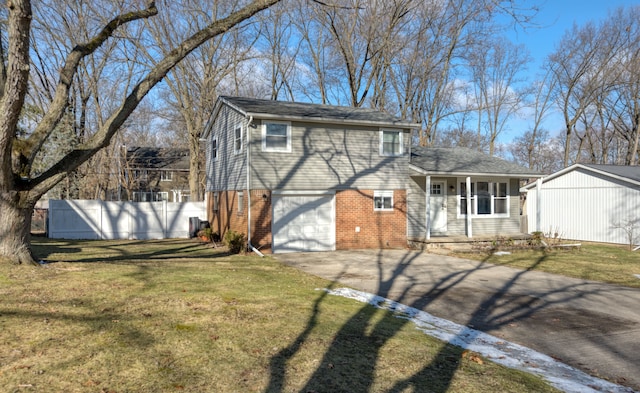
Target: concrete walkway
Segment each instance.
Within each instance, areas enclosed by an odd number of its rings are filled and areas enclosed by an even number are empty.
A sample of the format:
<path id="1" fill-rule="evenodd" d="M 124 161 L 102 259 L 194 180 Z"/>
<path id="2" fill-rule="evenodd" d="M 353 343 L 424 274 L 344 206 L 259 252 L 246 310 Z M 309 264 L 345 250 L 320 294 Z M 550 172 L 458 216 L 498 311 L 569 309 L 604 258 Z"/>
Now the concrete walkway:
<path id="1" fill-rule="evenodd" d="M 335 281 L 347 286 L 384 297 L 448 320 L 480 330 L 502 339 L 526 346 L 593 375 L 640 391 L 640 290 L 604 284 L 533 271 L 525 271 L 445 256 L 406 250 L 360 250 L 317 253 L 278 254 L 274 256 L 285 263 L 315 275 Z"/>

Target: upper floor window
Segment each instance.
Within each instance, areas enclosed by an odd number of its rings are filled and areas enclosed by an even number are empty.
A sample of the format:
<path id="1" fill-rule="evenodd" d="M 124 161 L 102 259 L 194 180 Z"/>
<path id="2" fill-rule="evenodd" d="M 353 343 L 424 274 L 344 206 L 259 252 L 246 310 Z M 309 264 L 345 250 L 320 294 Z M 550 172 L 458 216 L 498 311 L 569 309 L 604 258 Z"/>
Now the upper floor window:
<path id="1" fill-rule="evenodd" d="M 403 154 L 403 136 L 401 131 L 387 130 L 380 130 L 380 155 L 385 156 L 399 156 Z"/>
<path id="2" fill-rule="evenodd" d="M 160 174 L 160 180 L 163 181 L 171 181 L 173 178 L 173 172 L 171 171 L 161 171 Z"/>
<path id="3" fill-rule="evenodd" d="M 242 152 L 242 140 L 243 138 L 242 127 L 243 126 L 239 125 L 234 128 L 234 153 L 238 154 Z"/>
<path id="4" fill-rule="evenodd" d="M 143 170 L 134 170 L 134 179 L 144 181 L 146 181 L 148 176 L 148 173 L 146 169 L 141 169 Z"/>
<path id="5" fill-rule="evenodd" d="M 291 152 L 291 125 L 287 122 L 278 122 L 268 121 L 263 123 L 262 136 L 262 151 Z"/>
<path id="6" fill-rule="evenodd" d="M 384 191 L 374 191 L 374 210 L 393 210 L 393 191 L 386 190 Z"/>
<path id="7" fill-rule="evenodd" d="M 214 137 L 213 137 L 211 145 L 211 157 L 212 161 L 217 161 L 218 159 L 218 152 L 219 148 L 218 143 L 218 137 L 216 136 Z"/>
<path id="8" fill-rule="evenodd" d="M 471 215 L 508 215 L 509 208 L 508 187 L 506 182 L 497 182 L 477 181 L 471 183 L 470 197 Z M 466 182 L 460 182 L 460 193 L 459 197 L 460 203 L 460 215 L 467 215 Z"/>

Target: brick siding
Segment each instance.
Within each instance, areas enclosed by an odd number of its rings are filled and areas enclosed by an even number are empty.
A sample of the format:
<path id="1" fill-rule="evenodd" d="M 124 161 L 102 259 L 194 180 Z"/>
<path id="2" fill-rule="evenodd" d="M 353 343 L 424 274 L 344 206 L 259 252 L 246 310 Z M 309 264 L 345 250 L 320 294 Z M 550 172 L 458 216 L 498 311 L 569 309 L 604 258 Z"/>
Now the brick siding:
<path id="1" fill-rule="evenodd" d="M 395 248 L 403 248 L 407 247 L 406 228 L 406 190 L 395 190 L 393 199 L 394 205 L 392 211 L 375 211 L 373 200 L 374 190 L 345 190 L 337 191 L 335 199 L 336 207 L 336 249 Z M 238 213 L 238 191 L 224 191 L 218 193 L 219 197 L 218 211 L 214 211 L 214 193 L 209 192 L 207 212 L 212 228 L 222 236 L 229 229 L 246 234 L 247 230 L 247 192 L 244 190 L 244 206 L 242 213 Z M 271 227 L 272 223 L 272 196 L 270 190 L 251 190 L 252 245 L 264 252 L 270 252 L 272 237 Z M 359 233 L 355 230 L 359 226 Z"/>
<path id="2" fill-rule="evenodd" d="M 383 248 L 403 248 L 407 246 L 406 229 L 406 190 L 395 190 L 393 198 L 393 211 L 374 211 L 373 190 L 345 190 L 336 192 L 336 249 Z"/>

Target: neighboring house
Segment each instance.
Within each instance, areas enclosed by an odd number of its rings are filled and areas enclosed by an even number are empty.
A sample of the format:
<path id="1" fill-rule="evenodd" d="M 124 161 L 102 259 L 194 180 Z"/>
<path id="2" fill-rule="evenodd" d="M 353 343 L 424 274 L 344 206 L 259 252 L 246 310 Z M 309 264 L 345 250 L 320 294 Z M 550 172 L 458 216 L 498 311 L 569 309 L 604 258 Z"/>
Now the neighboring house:
<path id="1" fill-rule="evenodd" d="M 250 246 L 260 249 L 271 248 L 272 252 L 309 251 L 362 248 L 406 247 L 410 241 L 428 241 L 431 236 L 520 235 L 519 179 L 539 176 L 538 174 L 502 160 L 467 150 L 452 149 L 416 148 L 411 146 L 413 124 L 374 110 L 221 96 L 203 135 L 207 142 L 207 171 L 208 218 L 215 231 L 222 235 L 229 229 L 248 235 Z M 427 205 L 431 214 L 425 214 Z"/>
<path id="2" fill-rule="evenodd" d="M 406 247 L 406 195 L 412 124 L 375 110 L 220 96 L 203 136 L 207 141 L 207 170 L 208 218 L 213 228 L 221 234 L 230 229 L 247 235 L 251 246 L 260 249 L 271 248 L 272 252 L 309 251 L 361 248 Z"/>
<path id="3" fill-rule="evenodd" d="M 172 202 L 186 202 L 190 201 L 189 188 L 189 149 L 144 147 L 125 147 L 126 154 L 121 160 L 120 164 L 123 174 L 122 189 L 123 199 L 138 202 L 165 201 Z"/>
<path id="4" fill-rule="evenodd" d="M 529 219 L 529 232 L 539 231 L 552 236 L 575 240 L 625 244 L 630 244 L 628 230 L 635 230 L 634 244 L 640 243 L 640 167 L 633 166 L 584 164 L 576 164 L 548 176 L 541 180 L 523 187 L 522 191 L 527 193 L 526 209 Z"/>
<path id="5" fill-rule="evenodd" d="M 426 242 L 433 236 L 460 237 L 473 238 L 485 236 L 511 236 L 522 235 L 520 224 L 520 180 L 541 177 L 539 173 L 499 158 L 490 156 L 467 148 L 435 148 L 413 147 L 410 165 L 410 180 L 408 190 L 408 238 L 410 242 Z"/>

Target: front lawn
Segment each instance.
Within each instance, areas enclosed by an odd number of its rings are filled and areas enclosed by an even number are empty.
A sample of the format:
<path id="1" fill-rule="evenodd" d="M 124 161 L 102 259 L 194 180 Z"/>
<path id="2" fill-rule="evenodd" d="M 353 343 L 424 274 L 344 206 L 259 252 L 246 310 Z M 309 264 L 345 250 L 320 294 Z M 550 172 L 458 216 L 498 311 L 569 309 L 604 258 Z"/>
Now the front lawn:
<path id="1" fill-rule="evenodd" d="M 535 270 L 588 280 L 592 280 L 631 287 L 640 288 L 640 279 L 634 275 L 640 275 L 640 251 L 630 251 L 627 246 L 582 242 L 579 248 L 552 248 L 545 250 L 509 250 L 510 254 L 504 255 L 495 255 L 494 250 L 487 252 L 457 252 L 453 255 L 458 257 L 476 260 L 481 260 L 493 264 Z"/>
<path id="2" fill-rule="evenodd" d="M 538 378 L 493 364 L 422 334 L 406 320 L 395 318 L 390 313 L 318 290 L 332 286 L 330 282 L 302 273 L 267 257 L 228 255 L 222 250 L 210 248 L 195 240 L 131 241 L 56 241 L 36 238 L 35 251 L 46 263 L 42 268 L 16 267 L 0 262 L 0 386 L 8 392 L 386 392 L 549 392 L 554 390 Z"/>

